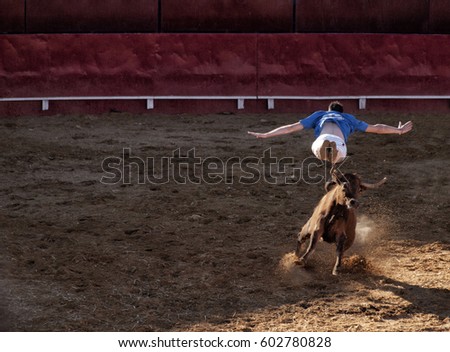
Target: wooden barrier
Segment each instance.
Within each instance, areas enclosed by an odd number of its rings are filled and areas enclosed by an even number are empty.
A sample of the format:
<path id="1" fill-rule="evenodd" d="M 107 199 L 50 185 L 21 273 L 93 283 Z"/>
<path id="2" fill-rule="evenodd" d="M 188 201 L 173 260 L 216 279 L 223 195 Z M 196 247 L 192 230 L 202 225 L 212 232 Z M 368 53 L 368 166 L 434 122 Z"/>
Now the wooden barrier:
<path id="1" fill-rule="evenodd" d="M 48 0 L 44 2 L 40 0 L 0 0 L 0 33 L 16 34 L 21 33 L 171 33 L 357 33 L 400 33 L 429 34 L 450 34 L 450 7 L 447 0 L 408 0 L 406 6 L 404 1 L 368 0 L 279 0 L 275 1 L 257 0 L 202 0 L 190 1 L 168 0 L 106 0 L 102 1 L 80 0 Z"/>
<path id="2" fill-rule="evenodd" d="M 0 33 L 25 33 L 25 8 L 23 0 L 0 0 Z"/>
<path id="3" fill-rule="evenodd" d="M 303 0 L 297 1 L 296 14 L 296 31 L 306 33 L 310 32 L 319 33 L 428 33 L 428 13 L 429 5 L 427 1 L 419 0 L 408 0 L 407 5 L 401 1 L 371 0 Z"/>
<path id="4" fill-rule="evenodd" d="M 429 13 L 429 28 L 428 32 L 433 33 L 450 34 L 450 5 L 448 0 L 429 0 L 430 4 Z"/>
<path id="5" fill-rule="evenodd" d="M 26 0 L 26 10 L 27 32 L 32 33 L 108 33 L 133 32 L 158 32 L 158 0 L 105 0 L 101 1 L 81 0 L 47 0 L 44 2 L 40 0 Z"/>
<path id="6" fill-rule="evenodd" d="M 233 33 L 252 32 L 276 33 L 277 32 L 292 32 L 293 28 L 293 0 L 279 0 L 275 1 L 259 0 L 199 0 L 193 1 L 163 0 L 161 3 L 161 20 L 162 32 L 229 32 Z"/>

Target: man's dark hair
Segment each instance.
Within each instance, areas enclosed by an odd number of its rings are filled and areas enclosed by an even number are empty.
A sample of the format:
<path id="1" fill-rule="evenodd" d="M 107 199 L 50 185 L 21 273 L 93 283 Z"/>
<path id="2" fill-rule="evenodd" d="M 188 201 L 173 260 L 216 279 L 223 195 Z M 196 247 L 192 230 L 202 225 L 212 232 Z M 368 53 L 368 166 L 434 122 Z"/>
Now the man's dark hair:
<path id="1" fill-rule="evenodd" d="M 344 111 L 343 105 L 338 101 L 332 101 L 329 106 L 329 110 L 333 111 L 337 111 L 338 112 L 343 113 Z"/>

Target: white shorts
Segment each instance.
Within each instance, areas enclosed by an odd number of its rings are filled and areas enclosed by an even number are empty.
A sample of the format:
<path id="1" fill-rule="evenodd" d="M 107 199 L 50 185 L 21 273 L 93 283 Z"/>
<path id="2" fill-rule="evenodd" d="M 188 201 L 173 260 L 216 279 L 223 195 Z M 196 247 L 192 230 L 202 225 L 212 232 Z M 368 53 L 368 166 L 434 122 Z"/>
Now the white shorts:
<path id="1" fill-rule="evenodd" d="M 316 139 L 312 145 L 311 149 L 313 153 L 318 159 L 322 160 L 320 151 L 325 141 L 335 142 L 336 148 L 337 153 L 335 158 L 334 163 L 338 163 L 343 161 L 347 155 L 347 148 L 344 140 L 337 136 L 330 134 L 322 134 Z"/>

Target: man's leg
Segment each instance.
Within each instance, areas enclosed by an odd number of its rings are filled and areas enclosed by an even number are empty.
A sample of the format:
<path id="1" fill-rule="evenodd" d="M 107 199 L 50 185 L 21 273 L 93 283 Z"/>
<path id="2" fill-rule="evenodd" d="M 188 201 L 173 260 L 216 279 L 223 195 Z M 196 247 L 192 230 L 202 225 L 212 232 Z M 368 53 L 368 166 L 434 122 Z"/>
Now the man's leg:
<path id="1" fill-rule="evenodd" d="M 334 141 L 330 141 L 326 140 L 322 145 L 319 152 L 322 160 L 327 161 L 334 165 L 336 163 L 337 159 L 337 149 L 336 144 Z"/>
<path id="2" fill-rule="evenodd" d="M 344 140 L 336 136 L 323 134 L 319 136 L 312 144 L 311 149 L 314 155 L 319 159 L 323 161 L 329 161 L 333 165 L 342 162 L 346 158 L 347 154 L 347 149 Z"/>
<path id="3" fill-rule="evenodd" d="M 323 161 L 328 161 L 333 164 L 335 164 L 337 160 L 338 152 L 337 147 L 335 142 L 324 138 L 318 137 L 312 146 L 312 150 L 315 156 L 319 159 Z"/>

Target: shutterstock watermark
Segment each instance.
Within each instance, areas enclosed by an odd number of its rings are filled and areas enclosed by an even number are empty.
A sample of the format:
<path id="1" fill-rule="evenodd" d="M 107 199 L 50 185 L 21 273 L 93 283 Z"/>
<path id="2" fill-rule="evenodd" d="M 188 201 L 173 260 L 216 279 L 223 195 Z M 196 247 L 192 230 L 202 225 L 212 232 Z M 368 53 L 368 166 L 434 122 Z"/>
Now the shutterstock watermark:
<path id="1" fill-rule="evenodd" d="M 125 184 L 148 184 L 159 185 L 173 182 L 179 184 L 208 184 L 212 185 L 224 183 L 229 184 L 237 183 L 250 185 L 262 182 L 270 184 L 294 184 L 302 182 L 312 184 L 324 182 L 329 174 L 328 165 L 312 156 L 298 162 L 292 157 L 285 157 L 279 158 L 273 155 L 271 148 L 264 150 L 261 156 L 247 156 L 243 157 L 233 156 L 226 159 L 215 156 L 198 156 L 195 148 L 183 151 L 179 148 L 172 151 L 170 156 L 157 157 L 153 156 L 144 157 L 133 155 L 131 148 L 123 148 L 121 156 L 111 156 L 104 159 L 101 165 L 103 173 L 100 182 L 106 185 Z"/>

